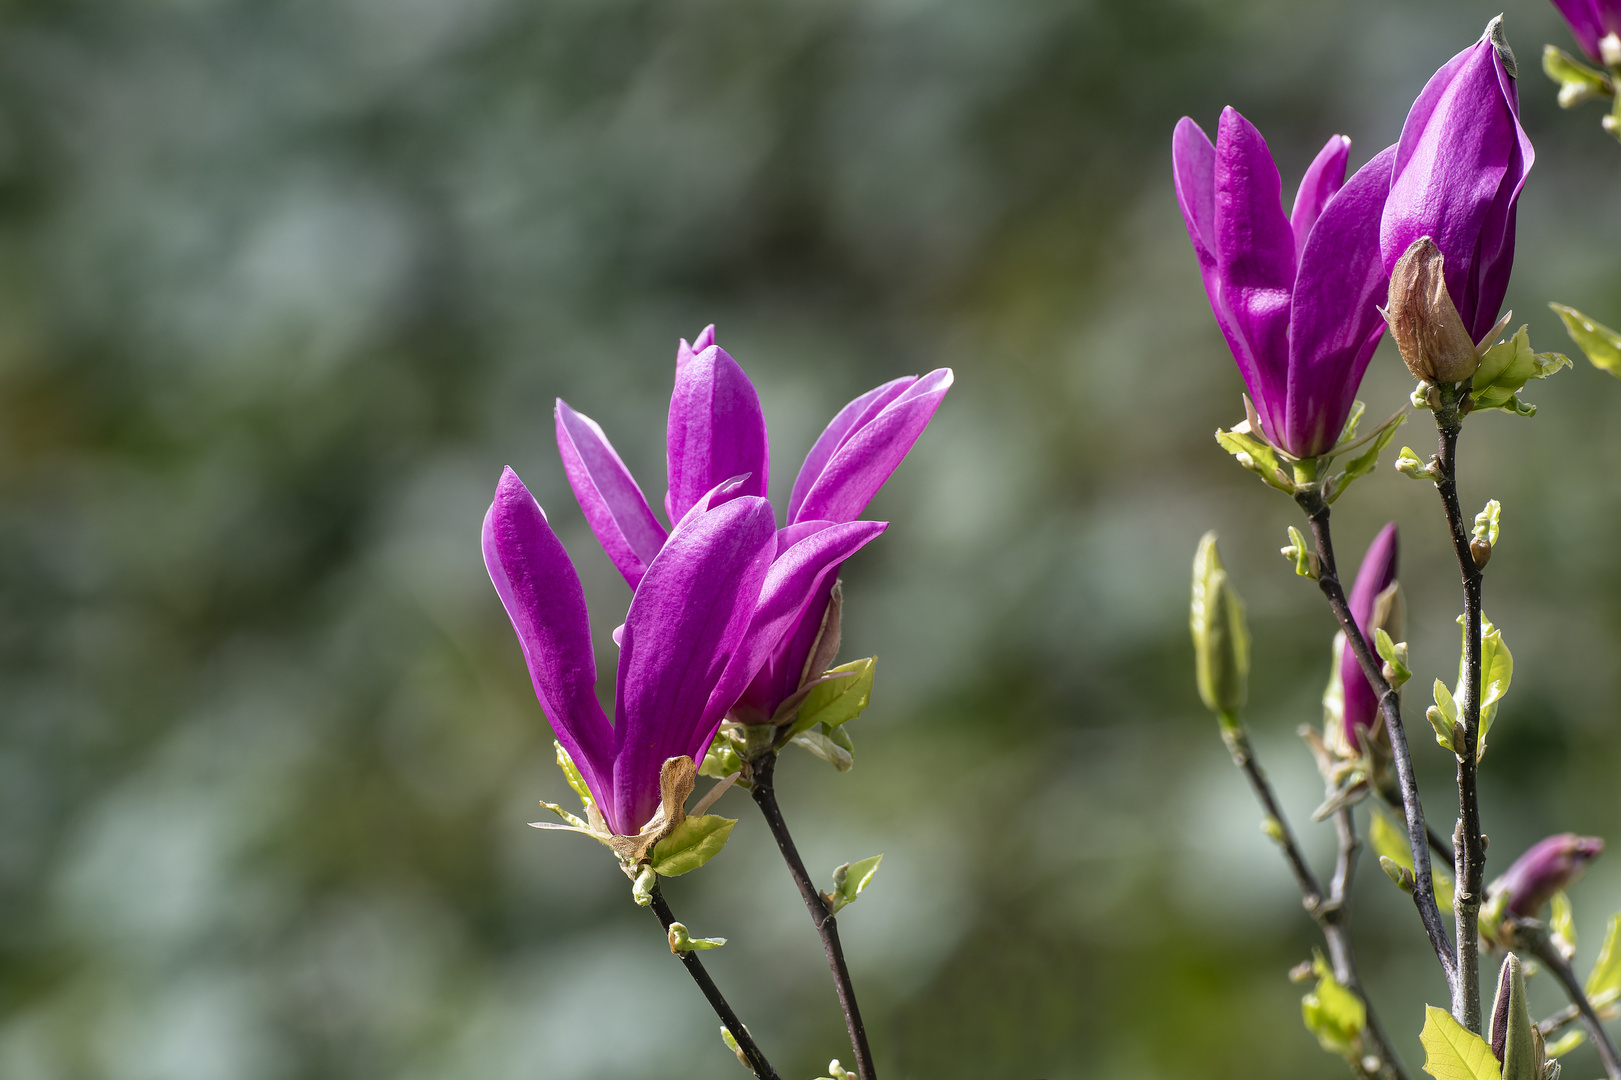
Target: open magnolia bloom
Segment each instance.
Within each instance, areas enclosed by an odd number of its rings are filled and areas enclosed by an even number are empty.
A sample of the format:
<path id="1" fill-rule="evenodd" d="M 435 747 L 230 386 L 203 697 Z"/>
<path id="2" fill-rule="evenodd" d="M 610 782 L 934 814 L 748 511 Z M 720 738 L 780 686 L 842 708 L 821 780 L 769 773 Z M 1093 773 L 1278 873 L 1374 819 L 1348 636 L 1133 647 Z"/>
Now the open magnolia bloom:
<path id="1" fill-rule="evenodd" d="M 516 474 L 507 468 L 483 524 L 483 550 L 487 568 L 518 636 L 538 699 L 556 734 L 590 820 L 572 823 L 610 845 L 628 864 L 637 861 L 681 820 L 696 768 L 724 715 L 832 568 L 884 530 L 885 522 L 809 522 L 796 531 L 778 531 L 768 502 L 756 496 L 734 497 L 711 508 L 709 494 L 695 503 L 648 562 L 617 638 L 620 648 L 612 723 L 596 698 L 596 670 L 589 620 L 578 575 L 541 509 Z"/>
<path id="2" fill-rule="evenodd" d="M 691 344 L 681 340 L 667 427 L 668 490 L 663 504 L 669 521 L 678 521 L 706 496 L 715 502 L 767 494 L 770 474 L 768 435 L 756 389 L 736 361 L 716 344 L 712 325 Z M 953 382 L 952 371 L 942 368 L 921 377 L 908 376 L 884 384 L 851 401 L 831 422 L 809 452 L 793 486 L 779 542 L 785 547 L 833 523 L 855 522 L 917 441 Z M 559 399 L 556 406 L 556 438 L 570 484 L 596 537 L 633 590 L 641 590 L 649 565 L 672 538 L 600 427 Z M 751 641 L 751 647 L 766 647 L 765 659 L 731 705 L 734 718 L 749 725 L 784 720 L 832 660 L 838 641 L 837 562 L 813 586 L 802 609 L 766 642 Z"/>

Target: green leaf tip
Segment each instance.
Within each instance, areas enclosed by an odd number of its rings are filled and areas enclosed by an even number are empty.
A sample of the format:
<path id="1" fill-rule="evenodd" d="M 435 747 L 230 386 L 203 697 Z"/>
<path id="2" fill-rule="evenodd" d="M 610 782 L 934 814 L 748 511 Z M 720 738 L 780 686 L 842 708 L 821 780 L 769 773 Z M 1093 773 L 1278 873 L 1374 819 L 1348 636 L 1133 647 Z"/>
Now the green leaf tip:
<path id="1" fill-rule="evenodd" d="M 828 907 L 830 914 L 835 914 L 856 900 L 875 875 L 883 858 L 881 854 L 852 863 L 844 863 L 833 871 L 833 891 L 821 895 Z"/>
<path id="2" fill-rule="evenodd" d="M 830 729 L 838 727 L 858 717 L 868 707 L 874 680 L 876 657 L 869 657 L 850 662 L 828 670 L 821 678 L 825 680 L 811 688 L 799 706 L 796 718 L 784 741 L 819 725 L 824 725 Z"/>
<path id="3" fill-rule="evenodd" d="M 1353 1060 L 1360 1055 L 1359 1040 L 1367 1022 L 1366 1006 L 1361 998 L 1335 979 L 1332 969 L 1320 954 L 1313 953 L 1312 972 L 1318 977 L 1315 987 L 1302 997 L 1302 1015 L 1305 1026 L 1315 1035 L 1325 1050 Z"/>
<path id="4" fill-rule="evenodd" d="M 1587 316 L 1574 308 L 1552 302 L 1549 307 L 1559 315 L 1571 339 L 1595 367 L 1621 379 L 1621 333 Z"/>
<path id="5" fill-rule="evenodd" d="M 671 922 L 667 935 L 672 954 L 718 948 L 724 946 L 728 940 L 724 938 L 693 938 L 685 925 L 679 922 Z"/>
<path id="6" fill-rule="evenodd" d="M 659 875 L 669 877 L 679 876 L 701 867 L 723 848 L 736 821 L 716 815 L 685 817 L 674 829 L 654 846 L 650 854 L 650 868 Z"/>

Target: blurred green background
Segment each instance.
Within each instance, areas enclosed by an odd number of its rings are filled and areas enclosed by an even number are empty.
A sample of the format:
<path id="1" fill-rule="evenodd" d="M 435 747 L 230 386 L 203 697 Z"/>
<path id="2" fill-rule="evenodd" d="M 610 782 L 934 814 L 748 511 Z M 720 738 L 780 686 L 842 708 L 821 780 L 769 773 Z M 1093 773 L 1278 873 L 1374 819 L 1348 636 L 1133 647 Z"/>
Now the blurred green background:
<path id="1" fill-rule="evenodd" d="M 1317 719 L 1333 624 L 1318 597 L 1275 553 L 1296 511 L 1219 452 L 1209 433 L 1240 418 L 1240 382 L 1210 316 L 1169 184 L 1171 125 L 1236 104 L 1269 136 L 1289 189 L 1329 133 L 1351 134 L 1356 165 L 1396 138 L 1410 98 L 1499 8 L 1451 0 L 865 0 L 14 0 L 0 9 L 0 1069 L 5 1080 L 592 1080 L 739 1076 L 708 1012 L 601 848 L 524 825 L 565 791 L 512 634 L 479 562 L 477 528 L 502 464 L 514 465 L 550 511 L 584 576 L 606 671 L 628 593 L 590 537 L 562 479 L 550 428 L 555 395 L 601 421 L 656 500 L 675 343 L 713 321 L 766 400 L 780 493 L 835 408 L 877 381 L 950 364 L 958 383 L 916 451 L 872 509 L 893 528 L 847 568 L 846 657 L 878 653 L 879 681 L 849 775 L 796 752 L 779 771 L 784 805 L 813 870 L 885 851 L 877 884 L 840 920 L 886 1080 L 1343 1076 L 1302 1027 L 1288 968 L 1309 955 L 1315 933 L 1193 689 L 1185 606 L 1193 545 L 1214 526 L 1257 633 L 1251 719 L 1260 753 L 1319 860 L 1331 837 L 1305 821 L 1321 790 L 1294 727 Z M 1620 838 L 1621 385 L 1579 363 L 1529 392 L 1537 418 L 1473 417 L 1464 440 L 1463 501 L 1504 500 L 1504 535 L 1487 580 L 1487 609 L 1516 653 L 1516 675 L 1483 774 L 1494 867 L 1544 833 L 1568 828 Z M 1542 349 L 1568 349 L 1548 299 L 1621 325 L 1621 151 L 1598 130 L 1599 106 L 1562 114 L 1536 64 L 1543 42 L 1570 43 L 1543 0 L 1513 0 L 1506 18 L 1538 160 L 1521 206 L 1519 264 L 1509 298 Z M 813 934 L 752 806 L 734 794 L 720 805 L 742 819 L 724 856 L 667 892 L 692 931 L 732 939 L 706 958 L 786 1077 L 809 1078 L 849 1052 Z M 1435 494 L 1383 467 L 1335 510 L 1349 565 L 1384 520 L 1401 522 L 1417 686 L 1455 671 L 1457 590 Z M 1410 906 L 1365 859 L 1355 895 L 1366 979 L 1416 1075 L 1421 1007 L 1445 992 Z M 1574 892 L 1587 963 L 1621 894 L 1621 857 L 1611 854 Z M 1396 409 L 1411 384 L 1387 342 L 1363 387 L 1372 414 Z M 1413 733 L 1429 807 L 1446 828 L 1450 767 L 1420 728 Z M 1430 419 L 1417 415 L 1397 439 L 1428 452 Z M 1565 1075 L 1598 1073 L 1584 1049 Z"/>

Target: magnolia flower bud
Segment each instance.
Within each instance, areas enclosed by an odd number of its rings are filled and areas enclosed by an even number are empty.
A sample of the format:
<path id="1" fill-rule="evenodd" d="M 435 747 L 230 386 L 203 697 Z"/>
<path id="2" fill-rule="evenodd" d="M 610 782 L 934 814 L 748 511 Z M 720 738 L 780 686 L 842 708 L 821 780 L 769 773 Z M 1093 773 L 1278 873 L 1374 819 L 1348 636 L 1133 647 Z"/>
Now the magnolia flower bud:
<path id="1" fill-rule="evenodd" d="M 1216 547 L 1216 535 L 1212 530 L 1202 538 L 1194 562 L 1190 624 L 1196 655 L 1196 676 L 1199 693 L 1207 708 L 1220 713 L 1233 713 L 1243 704 L 1247 689 L 1250 640 L 1242 603 L 1228 581 Z"/>
<path id="2" fill-rule="evenodd" d="M 1403 359 L 1415 378 L 1434 383 L 1457 383 L 1471 376 L 1479 365 L 1479 357 L 1444 281 L 1444 256 L 1428 236 L 1415 240 L 1397 261 L 1391 274 L 1386 317 Z"/>
<path id="3" fill-rule="evenodd" d="M 1502 895 L 1507 911 L 1522 918 L 1532 918 L 1551 897 L 1578 879 L 1591 861 L 1603 851 L 1604 841 L 1596 837 L 1579 837 L 1571 832 L 1549 837 L 1535 844 L 1517 859 L 1502 876 L 1489 887 L 1488 894 L 1494 898 Z"/>

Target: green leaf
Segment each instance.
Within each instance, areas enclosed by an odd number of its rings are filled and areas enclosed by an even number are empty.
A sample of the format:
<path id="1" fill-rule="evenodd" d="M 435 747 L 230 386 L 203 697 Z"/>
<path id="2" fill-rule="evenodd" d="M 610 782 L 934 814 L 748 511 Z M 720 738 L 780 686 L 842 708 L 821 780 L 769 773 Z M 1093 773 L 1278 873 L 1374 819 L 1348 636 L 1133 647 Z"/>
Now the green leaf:
<path id="1" fill-rule="evenodd" d="M 1410 679 L 1412 674 L 1406 663 L 1407 657 L 1406 643 L 1397 644 L 1392 641 L 1387 631 L 1382 627 L 1376 627 L 1374 632 L 1376 652 L 1390 667 L 1395 677 L 1391 685 L 1400 686 Z"/>
<path id="2" fill-rule="evenodd" d="M 1502 699 L 1509 689 L 1513 672 L 1513 660 L 1511 652 L 1503 641 L 1501 632 L 1482 613 L 1481 630 L 1481 692 L 1480 719 L 1476 751 L 1477 761 L 1484 755 L 1487 739 Z M 1460 655 L 1459 678 L 1456 693 L 1459 698 L 1463 697 L 1466 672 Z M 1461 615 L 1458 620 L 1462 628 L 1464 620 Z"/>
<path id="3" fill-rule="evenodd" d="M 1240 465 L 1255 473 L 1267 484 L 1280 490 L 1293 494 L 1295 486 L 1288 472 L 1281 467 L 1277 451 L 1271 444 L 1251 432 L 1247 420 L 1238 424 L 1230 431 L 1218 429 L 1215 436 L 1220 445 L 1236 458 Z"/>
<path id="4" fill-rule="evenodd" d="M 830 728 L 819 724 L 816 729 L 802 732 L 794 737 L 793 741 L 834 766 L 837 771 L 844 772 L 853 767 L 853 745 L 844 727 Z"/>
<path id="5" fill-rule="evenodd" d="M 655 845 L 651 853 L 651 867 L 658 875 L 670 877 L 679 876 L 696 869 L 717 855 L 724 846 L 736 821 L 715 815 L 703 815 L 684 819 L 672 831 Z"/>
<path id="6" fill-rule="evenodd" d="M 1189 622 L 1195 652 L 1196 686 L 1206 707 L 1217 712 L 1235 712 L 1245 701 L 1250 664 L 1250 638 L 1242 601 L 1232 587 L 1220 559 L 1215 531 L 1209 531 L 1201 540 L 1194 559 Z"/>
<path id="7" fill-rule="evenodd" d="M 790 735 L 796 735 L 819 724 L 834 728 L 859 716 L 868 705 L 874 680 L 876 657 L 869 657 L 850 662 L 831 669 L 826 674 L 830 680 L 811 688 L 800 707 Z"/>
<path id="8" fill-rule="evenodd" d="M 742 771 L 743 761 L 734 742 L 726 732 L 716 735 L 704 758 L 699 770 L 700 775 L 721 779 Z"/>
<path id="9" fill-rule="evenodd" d="M 1289 545 L 1280 549 L 1281 553 L 1295 565 L 1295 571 L 1298 576 L 1314 579 L 1318 577 L 1316 558 L 1297 526 L 1288 526 Z"/>
<path id="10" fill-rule="evenodd" d="M 1567 894 L 1562 890 L 1555 893 L 1551 899 L 1551 910 L 1549 924 L 1549 930 L 1554 939 L 1563 945 L 1562 949 L 1567 957 L 1574 955 L 1577 944 L 1572 907 Z"/>
<path id="11" fill-rule="evenodd" d="M 1561 304 L 1554 303 L 1549 306 L 1560 316 L 1571 339 L 1583 352 L 1594 366 L 1621 379 L 1621 333 L 1586 316 L 1578 310 Z"/>
<path id="12" fill-rule="evenodd" d="M 1545 379 L 1571 363 L 1568 358 L 1558 353 L 1535 353 L 1530 346 L 1526 327 L 1522 326 L 1511 339 L 1495 344 L 1482 355 L 1480 366 L 1473 377 L 1471 395 L 1474 410 L 1500 409 L 1528 417 L 1535 414 L 1535 407 L 1520 401 L 1516 395 L 1527 381 Z"/>
<path id="13" fill-rule="evenodd" d="M 1403 446 L 1393 466 L 1400 472 L 1412 479 L 1433 481 L 1438 478 L 1428 463 L 1421 460 L 1415 452 L 1409 447 Z"/>
<path id="14" fill-rule="evenodd" d="M 1585 990 L 1590 1001 L 1596 1008 L 1621 998 L 1621 939 L 1621 913 L 1610 918 L 1599 954 L 1586 983 Z"/>
<path id="15" fill-rule="evenodd" d="M 1325 483 L 1325 500 L 1330 503 L 1334 502 L 1354 480 L 1373 471 L 1376 467 L 1379 454 L 1392 440 L 1397 428 L 1407 419 L 1404 411 L 1395 415 L 1378 430 L 1362 452 L 1348 461 L 1344 470 L 1331 478 Z"/>
<path id="16" fill-rule="evenodd" d="M 1427 710 L 1426 717 L 1435 729 L 1437 741 L 1442 747 L 1456 753 L 1453 732 L 1457 720 L 1457 706 L 1452 694 L 1438 678 L 1432 689 L 1435 705 Z"/>
<path id="17" fill-rule="evenodd" d="M 1543 70 L 1548 77 L 1559 84 L 1558 104 L 1567 110 L 1590 99 L 1609 97 L 1613 92 L 1613 83 L 1609 76 L 1582 63 L 1569 54 L 1551 45 L 1546 45 L 1543 54 Z"/>
<path id="18" fill-rule="evenodd" d="M 1585 1041 L 1585 1032 L 1579 1028 L 1573 1028 L 1558 1039 L 1546 1045 L 1545 1056 L 1550 1059 L 1561 1057 L 1573 1050 Z"/>
<path id="19" fill-rule="evenodd" d="M 1302 997 L 1302 1014 L 1305 1025 L 1317 1038 L 1326 1051 L 1353 1058 L 1358 1054 L 1358 1039 L 1366 1024 L 1366 1007 L 1362 999 L 1336 980 L 1330 967 L 1320 954 L 1315 954 L 1312 969 L 1318 980 L 1314 989 Z"/>
<path id="20" fill-rule="evenodd" d="M 1370 817 L 1370 841 L 1376 853 L 1383 858 L 1389 858 L 1410 873 L 1414 871 L 1413 859 L 1408 837 L 1390 816 L 1376 809 Z M 1454 901 L 1454 891 L 1450 874 L 1432 864 L 1432 880 L 1438 907 L 1443 911 L 1451 911 Z"/>
<path id="21" fill-rule="evenodd" d="M 884 855 L 880 854 L 852 864 L 846 863 L 835 869 L 833 873 L 834 891 L 823 896 L 829 905 L 831 915 L 836 913 L 855 901 L 876 873 Z"/>
<path id="22" fill-rule="evenodd" d="M 582 830 L 588 830 L 588 824 L 577 816 L 567 811 L 557 804 L 541 800 L 540 805 L 552 812 L 571 827 Z"/>
<path id="23" fill-rule="evenodd" d="M 1421 1042 L 1427 1054 L 1423 1069 L 1437 1080 L 1501 1080 L 1500 1068 L 1488 1044 L 1479 1036 L 1467 1030 L 1446 1011 L 1432 1006 L 1426 1006 L 1426 1021 L 1420 1035 Z"/>
<path id="24" fill-rule="evenodd" d="M 560 742 L 554 740 L 557 764 L 563 772 L 569 785 L 580 799 L 583 807 L 588 811 L 593 804 L 593 797 L 578 768 Z"/>
<path id="25" fill-rule="evenodd" d="M 650 866 L 643 865 L 633 882 L 632 899 L 638 906 L 645 907 L 650 906 L 652 890 L 657 885 L 657 875 Z"/>
<path id="26" fill-rule="evenodd" d="M 676 953 L 707 950 L 724 946 L 728 940 L 724 938 L 693 938 L 685 925 L 679 922 L 672 922 L 668 930 L 667 936 L 672 953 Z"/>

